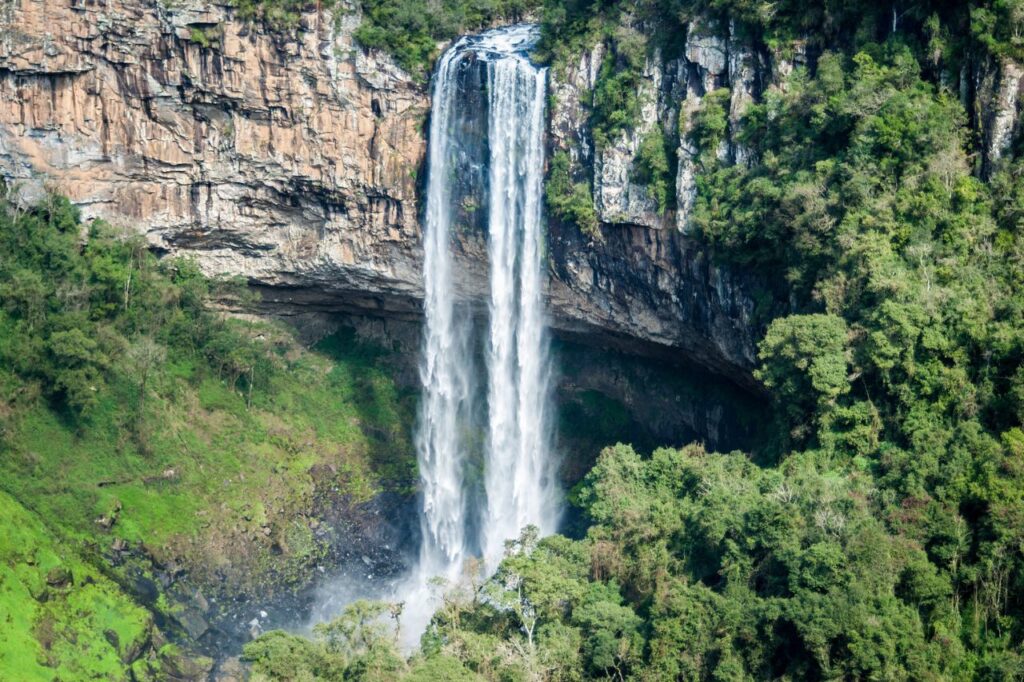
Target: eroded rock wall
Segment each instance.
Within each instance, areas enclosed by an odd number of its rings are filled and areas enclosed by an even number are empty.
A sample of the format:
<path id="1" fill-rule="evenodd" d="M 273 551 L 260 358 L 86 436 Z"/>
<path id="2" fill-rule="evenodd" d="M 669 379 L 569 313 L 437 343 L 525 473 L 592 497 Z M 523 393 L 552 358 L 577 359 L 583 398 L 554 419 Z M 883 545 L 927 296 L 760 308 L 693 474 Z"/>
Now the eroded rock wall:
<path id="1" fill-rule="evenodd" d="M 360 17 L 344 7 L 335 21 L 330 15 L 305 14 L 300 30 L 280 33 L 237 20 L 230 6 L 185 1 L 164 4 L 153 0 L 13 0 L 4 10 L 0 40 L 0 174 L 31 198 L 49 185 L 68 195 L 86 214 L 144 232 L 152 245 L 165 252 L 194 254 L 208 272 L 238 274 L 267 284 L 366 293 L 411 296 L 418 290 L 420 254 L 415 186 L 425 148 L 423 128 L 430 107 L 425 88 L 382 56 L 355 49 L 351 34 Z"/>
<path id="2" fill-rule="evenodd" d="M 1002 159 L 1011 153 L 1013 144 L 1022 134 L 1021 112 L 1024 107 L 1024 66 L 1008 57 L 999 57 L 975 66 L 973 82 L 966 82 L 961 85 L 965 104 L 970 104 L 970 88 L 974 87 L 974 123 L 981 131 L 982 143 L 981 150 L 982 172 L 986 176 L 990 175 Z"/>
<path id="3" fill-rule="evenodd" d="M 753 292 L 758 284 L 746 275 L 715 264 L 704 246 L 689 236 L 689 213 L 696 196 L 697 152 L 688 137 L 694 115 L 708 92 L 728 88 L 730 128 L 736 130 L 746 105 L 759 98 L 770 79 L 767 56 L 726 29 L 719 32 L 695 24 L 689 28 L 680 56 L 666 60 L 659 49 L 651 50 L 642 71 L 638 93 L 640 115 L 631 127 L 596 150 L 589 128 L 590 99 L 607 47 L 600 41 L 552 78 L 551 147 L 568 151 L 573 167 L 591 182 L 595 208 L 602 226 L 600 238 L 588 238 L 570 227 L 553 227 L 551 238 L 553 259 L 552 308 L 583 305 L 587 311 L 582 320 L 626 337 L 640 338 L 661 349 L 675 349 L 684 357 L 752 386 L 748 372 L 755 364 L 756 343 L 762 331 L 755 322 Z M 635 178 L 637 155 L 645 136 L 659 127 L 665 140 L 677 140 L 674 209 L 662 211 L 646 186 Z M 728 162 L 746 163 L 749 155 L 730 133 L 723 141 L 717 155 Z M 645 33 L 643 27 L 623 26 L 621 31 Z"/>
<path id="4" fill-rule="evenodd" d="M 424 167 L 429 100 L 428 86 L 403 72 L 386 56 L 357 48 L 351 34 L 360 21 L 356 5 L 342 6 L 337 17 L 308 12 L 297 30 L 282 33 L 238 20 L 231 6 L 191 0 L 162 3 L 155 0 L 8 0 L 0 13 L 0 174 L 29 199 L 51 187 L 69 196 L 86 214 L 143 233 L 160 253 L 193 255 L 208 273 L 240 275 L 261 286 L 272 306 L 417 317 L 422 296 L 422 252 L 417 193 Z M 635 225 L 597 247 L 563 230 L 551 234 L 549 291 L 554 328 L 646 352 L 651 347 L 680 360 L 694 360 L 744 381 L 753 362 L 754 331 L 749 328 L 751 306 L 739 283 L 710 265 L 700 250 L 675 234 L 671 216 L 660 215 L 641 189 L 623 184 L 639 137 L 633 136 L 593 161 L 588 150 L 578 152 L 596 168 L 596 196 L 603 219 L 610 222 L 621 214 Z M 692 76 L 680 61 L 668 67 L 655 58 L 646 71 L 652 83 L 637 134 L 675 117 Z M 458 295 L 485 305 L 487 281 L 484 235 L 478 221 L 467 219 L 456 235 Z M 574 140 L 586 141 L 588 121 L 579 109 L 565 121 L 557 108 L 551 121 L 556 137 L 564 124 L 575 127 Z M 588 83 L 595 77 L 600 53 L 584 57 Z M 580 85 L 551 78 L 554 92 Z"/>

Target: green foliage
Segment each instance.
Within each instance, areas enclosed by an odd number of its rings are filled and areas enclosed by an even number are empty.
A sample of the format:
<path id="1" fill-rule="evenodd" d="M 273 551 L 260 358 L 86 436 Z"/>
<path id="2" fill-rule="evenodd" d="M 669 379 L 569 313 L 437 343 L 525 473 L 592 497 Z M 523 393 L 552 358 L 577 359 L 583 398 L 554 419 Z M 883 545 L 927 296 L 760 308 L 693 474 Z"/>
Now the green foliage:
<path id="1" fill-rule="evenodd" d="M 210 281 L 190 261 L 157 261 L 139 238 L 118 233 L 98 220 L 86 227 L 66 199 L 51 197 L 29 210 L 0 204 L 0 487 L 40 515 L 69 546 L 109 546 L 113 539 L 144 547 L 155 560 L 182 566 L 211 596 L 228 580 L 235 594 L 281 590 L 303 581 L 327 550 L 323 534 L 314 534 L 310 525 L 324 494 L 336 494 L 358 504 L 385 488 L 405 494 L 416 478 L 410 431 L 415 395 L 394 385 L 391 352 L 366 345 L 348 331 L 327 338 L 314 350 L 304 349 L 283 326 L 226 318 L 207 310 L 209 296 L 231 297 L 244 306 L 245 290 L 236 282 Z"/>
<path id="2" fill-rule="evenodd" d="M 0 680 L 79 680 L 90 679 L 129 680 L 124 663 L 132 651 L 139 651 L 150 635 L 150 615 L 138 606 L 113 583 L 64 544 L 41 524 L 37 518 L 6 493 L 0 492 L 0 525 L 5 531 L 0 546 Z"/>
<path id="3" fill-rule="evenodd" d="M 1024 57 L 1024 3 L 1019 0 L 997 0 L 993 2 L 978 3 L 970 7 L 970 22 L 973 36 L 992 53 L 1020 60 Z"/>
<path id="4" fill-rule="evenodd" d="M 806 296 L 844 250 L 851 251 L 847 242 L 860 234 L 857 253 L 876 255 L 879 248 L 908 248 L 913 238 L 922 249 L 924 233 L 911 234 L 911 225 L 919 224 L 943 239 L 961 239 L 962 220 L 981 209 L 961 151 L 963 114 L 955 100 L 938 93 L 918 77 L 918 65 L 907 49 L 893 44 L 873 50 L 881 62 L 866 51 L 858 54 L 847 72 L 842 56 L 824 55 L 813 83 L 798 75 L 785 95 L 752 107 L 747 119 L 749 140 L 758 140 L 764 162 L 750 169 L 724 167 L 699 176 L 694 222 L 707 239 L 734 260 L 771 270 L 799 295 Z M 816 295 L 826 300 L 832 290 L 820 284 Z M 847 260 L 852 266 L 859 259 L 851 253 Z"/>
<path id="5" fill-rule="evenodd" d="M 925 553 L 908 560 L 895 593 L 924 617 L 925 631 L 949 643 L 947 677 L 990 678 L 1021 664 L 1014 652 L 1024 635 L 1020 627 L 1024 565 L 1009 547 L 1024 538 L 1024 523 L 1007 509 L 1018 503 L 1021 487 L 1018 431 L 1021 420 L 1018 383 L 1024 350 L 1020 324 L 1017 198 L 1021 189 L 1019 162 L 1006 163 L 987 184 L 971 174 L 965 112 L 954 98 L 927 80 L 912 42 L 894 38 L 883 44 L 864 43 L 854 54 L 824 53 L 813 76 L 797 71 L 783 90 L 748 110 L 743 136 L 759 158 L 750 168 L 710 165 L 699 178 L 694 223 L 723 260 L 758 272 L 795 313 L 772 321 L 760 347 L 758 376 L 770 392 L 792 437 L 786 446 L 815 448 L 788 458 L 810 458 L 846 476 L 861 475 L 873 485 L 872 504 L 886 538 L 911 537 Z M 881 608 L 876 591 L 857 606 L 874 612 Z M 994 602 L 991 595 L 1003 581 L 1015 586 Z M 961 606 L 967 602 L 989 604 L 980 610 Z M 927 620 L 946 612 L 941 624 Z"/>
<path id="6" fill-rule="evenodd" d="M 796 0 L 767 3 L 760 0 L 603 0 L 597 3 L 578 0 L 545 0 L 541 11 L 543 36 L 539 54 L 560 64 L 591 46 L 609 27 L 624 23 L 643 25 L 653 41 L 668 57 L 678 54 L 685 38 L 687 26 L 691 22 L 720 27 L 732 25 L 740 35 L 761 40 L 767 47 L 787 53 L 795 40 L 804 41 L 814 51 L 853 47 L 860 42 L 888 37 L 895 17 L 898 31 L 916 38 L 922 55 L 930 60 L 949 60 L 955 71 L 960 66 L 960 57 L 967 49 L 978 46 L 993 54 L 1020 58 L 1024 20 L 1024 7 L 1019 0 L 985 0 L 973 3 L 921 2 L 896 6 L 863 0 L 842 3 Z"/>
<path id="7" fill-rule="evenodd" d="M 279 631 L 268 632 L 244 647 L 244 659 L 252 664 L 253 677 L 256 682 L 286 682 L 294 680 L 326 681 L 390 682 L 407 670 L 406 662 L 399 654 L 396 643 L 397 630 L 391 619 L 396 620 L 402 609 L 397 605 L 360 600 L 353 603 L 335 620 L 317 625 L 312 640 Z M 449 660 L 435 664 L 442 670 L 458 671 L 458 664 Z M 413 680 L 422 676 L 429 666 L 421 666 L 412 676 Z"/>
<path id="8" fill-rule="evenodd" d="M 542 40 L 536 56 L 552 63 L 557 71 L 600 40 L 607 48 L 592 95 L 591 131 L 597 149 L 611 143 L 638 118 L 640 110 L 639 92 L 648 44 L 659 47 L 665 59 L 680 53 L 684 37 L 694 23 L 722 33 L 728 24 L 743 37 L 762 42 L 781 56 L 792 50 L 795 39 L 807 42 L 811 51 L 844 50 L 851 55 L 873 41 L 887 38 L 894 20 L 905 42 L 929 72 L 958 72 L 968 51 L 979 46 L 996 55 L 1020 56 L 1024 23 L 1024 11 L 1016 0 L 970 4 L 919 3 L 898 9 L 872 2 L 832 3 L 788 1 L 768 4 L 746 0 L 612 0 L 594 3 L 560 0 L 545 0 L 542 12 Z M 716 165 L 717 151 L 728 129 L 729 93 L 724 89 L 706 93 L 693 123 L 692 138 L 700 151 L 701 166 L 708 171 Z M 780 193 L 767 180 L 760 189 L 766 196 L 737 197 L 728 203 L 749 206 L 749 221 L 756 222 L 761 216 L 758 201 L 780 202 Z M 798 196 L 787 197 L 791 203 L 808 200 L 816 212 L 806 217 L 808 221 L 827 220 L 827 208 L 815 196 L 818 186 L 807 176 Z M 918 119 L 919 131 L 877 130 L 889 140 L 901 139 L 910 150 L 916 143 L 914 136 L 930 129 L 930 120 Z M 760 131 L 749 130 L 740 136 L 747 148 L 761 145 Z M 766 122 L 774 110 L 756 106 L 747 118 Z M 819 67 L 819 73 L 843 75 L 826 57 Z M 646 162 L 637 175 L 657 177 L 661 171 Z M 671 204 L 671 191 L 662 205 L 660 183 L 652 186 L 661 206 Z M 875 92 L 864 86 L 857 95 L 866 101 Z M 790 151 L 803 155 L 807 150 L 794 140 Z M 655 161 L 656 144 L 650 143 L 648 160 Z M 829 139 L 837 141 L 843 117 Z M 824 111 L 818 111 L 816 121 L 827 122 Z M 679 124 L 685 128 L 691 123 L 682 115 Z M 723 184 L 734 169 L 723 171 Z M 817 94 L 827 101 L 829 89 Z M 828 86 L 830 81 L 819 76 L 820 84 Z M 764 241 L 771 242 L 775 235 L 764 235 Z M 833 156 L 827 149 L 819 158 Z M 630 27 L 643 27 L 642 34 Z"/>
<path id="9" fill-rule="evenodd" d="M 674 167 L 670 160 L 674 158 L 674 153 L 660 128 L 655 126 L 642 140 L 634 164 L 634 181 L 647 186 L 648 193 L 657 201 L 659 211 L 664 212 L 674 200 L 675 193 L 674 174 Z"/>
<path id="10" fill-rule="evenodd" d="M 244 647 L 244 659 L 252 665 L 254 682 L 333 680 L 344 680 L 344 662 L 340 657 L 332 655 L 323 647 L 310 640 L 278 630 L 266 633 Z"/>
<path id="11" fill-rule="evenodd" d="M 707 93 L 701 100 L 700 107 L 693 120 L 690 136 L 699 151 L 701 164 L 704 169 L 713 169 L 716 163 L 719 149 L 728 131 L 728 117 L 730 92 L 726 87 Z M 680 124 L 686 119 L 681 115 Z"/>
<path id="12" fill-rule="evenodd" d="M 740 454 L 709 455 L 696 445 L 682 450 L 659 450 L 645 460 L 626 445 L 605 449 L 579 495 L 592 524 L 586 538 L 575 542 L 559 536 L 539 539 L 532 527 L 509 545 L 497 573 L 485 583 L 474 582 L 472 569 L 465 584 L 453 587 L 424 639 L 427 650 L 447 652 L 487 679 L 948 679 L 968 678 L 985 666 L 1017 667 L 1021 659 L 1011 652 L 972 660 L 955 638 L 960 621 L 951 575 L 936 568 L 924 548 L 911 538 L 889 533 L 884 519 L 889 510 L 875 482 L 856 471 L 823 471 L 814 454 L 794 455 L 780 468 L 760 468 Z"/>
<path id="13" fill-rule="evenodd" d="M 554 217 L 561 221 L 575 224 L 585 234 L 596 239 L 600 239 L 600 231 L 597 216 L 589 186 L 586 182 L 573 182 L 570 157 L 565 151 L 559 150 L 552 155 L 545 185 L 545 198 L 548 209 Z"/>
<path id="14" fill-rule="evenodd" d="M 332 9 L 336 4 L 336 0 L 270 0 L 231 0 L 231 4 L 236 7 L 240 18 L 247 21 L 261 21 L 274 30 L 280 31 L 293 30 L 299 26 L 303 13 L 315 9 L 319 12 Z"/>
<path id="15" fill-rule="evenodd" d="M 593 90 L 593 102 L 590 126 L 595 146 L 599 149 L 611 143 L 622 132 L 631 128 L 639 117 L 641 103 L 638 96 L 646 54 L 646 47 L 642 37 L 634 32 L 618 30 L 611 38 Z"/>
<path id="16" fill-rule="evenodd" d="M 481 29 L 497 23 L 515 23 L 536 6 L 536 0 L 443 0 L 438 3 L 431 3 L 426 0 L 362 0 L 363 21 L 354 34 L 357 41 L 364 47 L 380 49 L 392 55 L 400 65 L 412 74 L 421 78 L 427 77 L 437 55 L 437 44 L 451 39 L 465 33 Z"/>
<path id="17" fill-rule="evenodd" d="M 789 417 L 791 429 L 799 434 L 807 432 L 811 426 L 806 422 L 813 414 L 827 414 L 839 397 L 850 390 L 847 375 L 847 330 L 845 320 L 835 315 L 811 314 L 777 318 L 771 324 L 760 346 L 759 358 L 763 364 L 754 375 L 767 387 Z"/>
<path id="18" fill-rule="evenodd" d="M 409 673 L 400 678 L 404 682 L 435 682 L 441 680 L 448 682 L 480 682 L 484 679 L 468 669 L 455 657 L 443 655 L 436 655 L 415 663 Z"/>
<path id="19" fill-rule="evenodd" d="M 221 40 L 221 31 L 220 27 L 207 27 L 191 26 L 190 31 L 189 40 L 203 48 L 219 48 Z"/>

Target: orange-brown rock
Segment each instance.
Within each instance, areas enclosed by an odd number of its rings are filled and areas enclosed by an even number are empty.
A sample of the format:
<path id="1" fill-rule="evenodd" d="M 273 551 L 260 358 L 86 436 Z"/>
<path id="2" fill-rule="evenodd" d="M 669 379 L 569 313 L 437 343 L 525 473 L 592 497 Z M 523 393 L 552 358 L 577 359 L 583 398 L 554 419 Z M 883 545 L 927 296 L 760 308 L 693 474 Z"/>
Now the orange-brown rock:
<path id="1" fill-rule="evenodd" d="M 424 87 L 382 55 L 355 49 L 351 34 L 360 16 L 342 6 L 335 21 L 329 14 L 306 13 L 298 30 L 282 33 L 236 19 L 230 6 L 195 2 L 139 0 L 6 0 L 0 7 L 0 171 L 29 199 L 51 187 L 69 196 L 89 218 L 98 217 L 140 231 L 159 251 L 193 253 L 208 272 L 242 275 L 267 284 L 318 283 L 337 290 L 411 290 L 419 287 L 416 181 L 425 149 L 423 126 L 430 104 Z"/>

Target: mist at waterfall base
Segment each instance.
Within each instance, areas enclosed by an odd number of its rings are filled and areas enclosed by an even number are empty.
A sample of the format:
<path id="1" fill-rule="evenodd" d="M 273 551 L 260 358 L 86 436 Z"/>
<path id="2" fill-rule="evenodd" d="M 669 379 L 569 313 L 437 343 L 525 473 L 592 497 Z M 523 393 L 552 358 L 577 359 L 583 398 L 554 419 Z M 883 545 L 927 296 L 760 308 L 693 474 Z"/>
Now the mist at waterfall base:
<path id="1" fill-rule="evenodd" d="M 546 85 L 547 70 L 533 65 L 526 54 L 540 36 L 536 26 L 518 24 L 459 39 L 439 60 L 433 83 L 424 238 L 425 321 L 420 362 L 422 393 L 415 438 L 421 485 L 419 552 L 406 576 L 387 585 L 358 570 L 350 570 L 324 590 L 314 618 L 329 619 L 358 597 L 402 602 L 401 631 L 403 646 L 413 649 L 439 603 L 441 587 L 431 583 L 436 577 L 449 584 L 460 580 L 467 559 L 477 558 L 484 573 L 492 573 L 502 558 L 506 541 L 518 537 L 524 526 L 536 525 L 543 536 L 557 530 L 562 503 L 552 443 L 551 363 L 542 294 L 544 285 L 542 202 Z M 475 184 L 466 177 L 477 179 L 473 206 L 486 207 L 489 296 L 487 321 L 478 326 L 453 270 L 451 233 L 472 228 L 461 221 L 466 199 L 455 189 Z M 484 145 L 465 144 L 470 131 L 486 130 Z M 474 97 L 485 100 L 474 109 Z"/>

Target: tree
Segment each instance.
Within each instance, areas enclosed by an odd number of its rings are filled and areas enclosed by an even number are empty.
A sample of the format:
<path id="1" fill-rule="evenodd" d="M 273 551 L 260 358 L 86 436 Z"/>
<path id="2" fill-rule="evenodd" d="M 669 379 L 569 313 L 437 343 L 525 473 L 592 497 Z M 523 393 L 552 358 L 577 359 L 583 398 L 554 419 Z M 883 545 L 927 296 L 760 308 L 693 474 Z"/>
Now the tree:
<path id="1" fill-rule="evenodd" d="M 609 675 L 624 682 L 630 670 L 630 666 L 641 661 L 644 644 L 640 631 L 642 620 L 632 609 L 624 605 L 617 584 L 613 581 L 607 584 L 591 582 L 581 604 L 573 610 L 573 620 L 586 633 L 583 648 L 584 659 L 591 671 L 599 675 Z"/>
<path id="2" fill-rule="evenodd" d="M 10 274 L 6 282 L 0 283 L 0 297 L 4 302 L 4 308 L 17 317 L 23 319 L 26 323 L 28 332 L 32 332 L 44 322 L 47 311 L 48 296 L 51 292 L 44 282 L 41 273 L 26 269 L 18 269 Z"/>
<path id="3" fill-rule="evenodd" d="M 166 348 L 156 343 L 150 336 L 140 336 L 129 345 L 125 354 L 127 366 L 138 387 L 138 394 L 135 415 L 135 433 L 141 449 L 146 450 L 148 446 L 148 437 L 145 426 L 145 408 L 149 382 L 156 369 L 166 361 L 167 354 Z"/>
<path id="4" fill-rule="evenodd" d="M 847 328 L 844 320 L 836 315 L 812 314 L 791 316 L 774 320 L 759 346 L 759 357 L 763 364 L 754 374 L 772 393 L 776 403 L 789 419 L 791 434 L 800 441 L 810 434 L 811 421 L 816 412 L 829 410 L 838 398 L 848 392 L 850 388 L 847 376 Z"/>
<path id="5" fill-rule="evenodd" d="M 79 326 L 66 330 L 58 331 L 51 334 L 47 343 L 47 348 L 50 361 L 49 371 L 55 388 L 62 394 L 69 407 L 81 416 L 86 416 L 98 404 L 98 395 L 104 384 L 103 373 L 107 366 L 108 359 L 94 339 L 89 337 Z"/>

